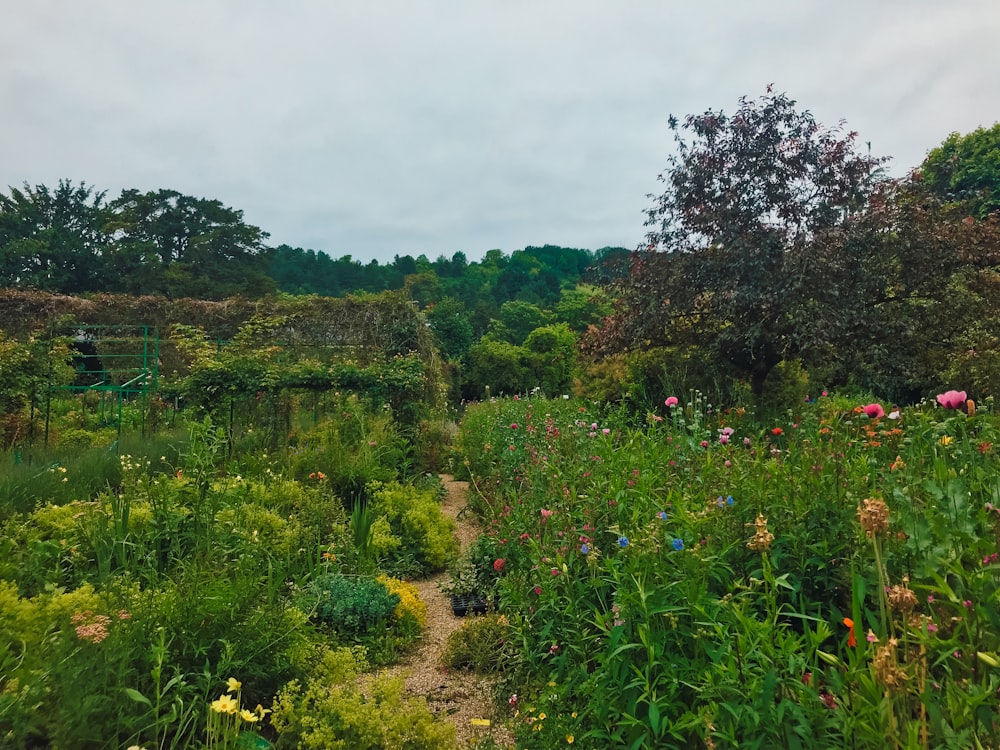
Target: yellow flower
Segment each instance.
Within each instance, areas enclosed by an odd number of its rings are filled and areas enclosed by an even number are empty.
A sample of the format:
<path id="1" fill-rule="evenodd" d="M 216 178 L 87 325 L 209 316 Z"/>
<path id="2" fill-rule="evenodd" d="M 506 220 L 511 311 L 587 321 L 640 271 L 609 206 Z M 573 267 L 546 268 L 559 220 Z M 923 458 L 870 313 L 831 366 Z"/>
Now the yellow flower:
<path id="1" fill-rule="evenodd" d="M 227 692 L 233 692 L 241 688 L 241 682 L 230 676 L 227 681 Z"/>
<path id="2" fill-rule="evenodd" d="M 540 721 L 545 719 L 546 718 L 546 714 L 543 712 L 538 715 L 538 718 Z"/>
<path id="3" fill-rule="evenodd" d="M 946 446 L 950 445 L 953 440 L 953 436 L 945 435 L 940 438 L 941 445 Z"/>
<path id="4" fill-rule="evenodd" d="M 243 720 L 251 723 L 259 721 L 261 717 L 254 713 L 246 709 L 242 709 L 240 712 L 240 715 Z"/>
<path id="5" fill-rule="evenodd" d="M 548 684 L 549 687 L 556 687 L 557 683 L 554 681 L 550 681 Z"/>
<path id="6" fill-rule="evenodd" d="M 267 709 L 263 708 L 261 704 L 257 704 L 255 710 L 259 717 L 263 718 L 266 713 L 270 713 L 272 709 Z"/>
<path id="7" fill-rule="evenodd" d="M 575 711 L 571 713 L 571 717 L 575 719 L 579 715 Z"/>
<path id="8" fill-rule="evenodd" d="M 237 701 L 231 696 L 227 694 L 222 694 L 220 698 L 210 704 L 211 708 L 218 713 L 235 713 L 239 707 Z"/>
<path id="9" fill-rule="evenodd" d="M 570 734 L 566 736 L 566 740 L 567 744 L 573 744 L 575 740 L 574 735 Z"/>

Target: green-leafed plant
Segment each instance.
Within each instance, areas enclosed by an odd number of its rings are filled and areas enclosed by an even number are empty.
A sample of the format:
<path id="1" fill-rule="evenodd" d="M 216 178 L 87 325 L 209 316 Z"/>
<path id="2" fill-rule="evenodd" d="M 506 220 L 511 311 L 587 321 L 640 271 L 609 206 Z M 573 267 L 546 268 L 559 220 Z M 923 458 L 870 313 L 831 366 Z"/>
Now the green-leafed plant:
<path id="1" fill-rule="evenodd" d="M 507 619 L 501 615 L 492 613 L 484 615 L 472 617 L 465 620 L 460 628 L 449 634 L 442 656 L 442 662 L 450 668 L 469 669 L 480 674 L 487 674 L 502 671 L 506 666 L 506 661 L 509 657 L 509 637 Z"/>
<path id="2" fill-rule="evenodd" d="M 863 395 L 801 397 L 760 419 L 740 409 L 718 411 L 697 393 L 678 399 L 665 394 L 641 428 L 563 400 L 510 400 L 478 404 L 467 411 L 459 443 L 503 570 L 499 578 L 498 613 L 507 617 L 514 655 L 501 680 L 519 714 L 514 724 L 518 747 L 548 748 L 572 735 L 581 746 L 664 747 L 915 747 L 997 743 L 997 712 L 984 701 L 1000 687 L 1000 656 L 995 601 L 1000 585 L 1000 490 L 989 466 L 998 442 L 996 417 L 957 393 L 904 410 Z"/>
<path id="3" fill-rule="evenodd" d="M 443 514 L 435 491 L 394 482 L 370 486 L 371 511 L 388 523 L 392 536 L 399 540 L 399 546 L 384 549 L 379 565 L 390 573 L 402 566 L 413 572 L 427 573 L 443 570 L 457 554 L 458 546 L 453 534 L 456 523 Z"/>
<path id="4" fill-rule="evenodd" d="M 271 722 L 278 733 L 276 748 L 312 748 L 316 750 L 375 750 L 388 747 L 404 747 L 416 750 L 444 750 L 457 747 L 453 725 L 435 720 L 423 699 L 407 696 L 402 678 L 360 676 L 367 668 L 363 655 L 344 649 L 324 653 L 305 680 L 293 680 L 280 691 L 275 701 Z"/>

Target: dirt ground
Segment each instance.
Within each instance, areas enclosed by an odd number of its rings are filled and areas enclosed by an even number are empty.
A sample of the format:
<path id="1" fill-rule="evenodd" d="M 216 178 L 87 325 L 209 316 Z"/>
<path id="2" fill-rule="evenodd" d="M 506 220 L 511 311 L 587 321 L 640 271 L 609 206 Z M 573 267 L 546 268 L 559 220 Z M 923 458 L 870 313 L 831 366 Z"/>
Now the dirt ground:
<path id="1" fill-rule="evenodd" d="M 489 680 L 466 671 L 445 669 L 440 660 L 449 634 L 461 627 L 462 619 L 454 616 L 449 599 L 440 591 L 438 584 L 448 581 L 448 573 L 442 573 L 433 577 L 414 582 L 420 597 L 427 605 L 427 627 L 417 648 L 400 663 L 384 670 L 388 675 L 404 677 L 408 693 L 425 697 L 432 713 L 455 724 L 460 746 L 470 747 L 475 737 L 489 734 L 500 747 L 513 747 L 513 738 L 494 720 L 488 730 L 472 726 L 471 719 L 492 718 L 491 684 Z M 468 496 L 468 483 L 456 480 L 451 475 L 440 475 L 446 491 L 442 511 L 457 522 L 456 536 L 463 550 L 476 539 L 480 531 L 468 514 L 461 514 Z"/>

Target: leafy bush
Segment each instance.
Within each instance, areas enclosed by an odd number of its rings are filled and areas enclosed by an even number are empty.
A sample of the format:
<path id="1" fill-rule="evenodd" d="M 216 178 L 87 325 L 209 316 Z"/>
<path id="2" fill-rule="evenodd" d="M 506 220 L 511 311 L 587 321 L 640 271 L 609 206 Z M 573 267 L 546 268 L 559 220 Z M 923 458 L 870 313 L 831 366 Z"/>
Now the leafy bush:
<path id="1" fill-rule="evenodd" d="M 394 611 L 394 616 L 401 630 L 417 635 L 427 624 L 427 606 L 420 598 L 416 587 L 412 584 L 383 575 L 376 579 L 384 585 L 391 594 L 399 597 L 399 602 Z"/>
<path id="2" fill-rule="evenodd" d="M 280 691 L 275 701 L 271 721 L 278 734 L 276 748 L 302 748 L 318 750 L 380 750 L 384 748 L 405 748 L 409 750 L 446 750 L 457 747 L 454 728 L 450 723 L 435 721 L 423 698 L 408 698 L 402 678 L 359 676 L 368 667 L 363 658 L 348 649 L 327 651 L 306 681 L 293 680 Z"/>
<path id="3" fill-rule="evenodd" d="M 509 626 L 505 616 L 493 613 L 465 619 L 460 628 L 449 634 L 442 656 L 443 663 L 449 667 L 459 669 L 468 669 L 481 674 L 499 672 L 505 668 L 511 655 L 509 651 Z"/>
<path id="4" fill-rule="evenodd" d="M 396 564 L 412 560 L 419 572 L 425 573 L 444 570 L 458 551 L 458 544 L 454 537 L 455 522 L 442 513 L 440 504 L 434 490 L 423 490 L 396 482 L 371 485 L 371 509 L 379 516 L 387 520 L 393 536 L 400 540 L 399 547 L 385 550 L 385 557 L 379 562 L 383 569 L 390 569 Z"/>
<path id="5" fill-rule="evenodd" d="M 373 578 L 347 577 L 340 574 L 328 574 L 318 578 L 311 583 L 309 589 L 310 596 L 316 600 L 313 609 L 315 618 L 346 639 L 358 639 L 384 633 L 401 600 L 400 596 L 389 591 L 385 584 Z"/>
<path id="6" fill-rule="evenodd" d="M 343 401 L 339 415 L 325 422 L 299 439 L 299 445 L 289 453 L 289 468 L 293 477 L 304 482 L 320 477 L 319 483 L 328 485 L 333 494 L 349 504 L 367 499 L 368 487 L 371 483 L 391 481 L 406 473 L 406 453 L 405 444 L 388 411 L 372 411 L 364 402 L 351 398 Z"/>

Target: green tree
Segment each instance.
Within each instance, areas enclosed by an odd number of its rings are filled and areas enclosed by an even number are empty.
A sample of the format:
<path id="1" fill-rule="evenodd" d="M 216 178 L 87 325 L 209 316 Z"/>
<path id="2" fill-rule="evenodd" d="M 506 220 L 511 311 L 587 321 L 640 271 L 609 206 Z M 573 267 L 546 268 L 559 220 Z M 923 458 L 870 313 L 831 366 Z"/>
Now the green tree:
<path id="1" fill-rule="evenodd" d="M 552 321 L 552 314 L 535 304 L 519 300 L 504 302 L 499 311 L 498 317 L 491 322 L 489 329 L 489 335 L 493 338 L 518 345 L 522 344 L 530 333 L 537 328 L 546 325 Z"/>
<path id="2" fill-rule="evenodd" d="M 162 270 L 144 291 L 175 297 L 196 297 L 214 299 L 235 295 L 260 296 L 274 290 L 274 283 L 264 272 L 263 242 L 269 236 L 259 228 L 245 223 L 242 211 L 226 207 L 220 201 L 190 197 L 168 189 L 143 193 L 129 188 L 109 206 L 115 215 L 108 227 L 114 238 L 114 253 L 138 265 L 132 269 L 158 264 Z"/>
<path id="3" fill-rule="evenodd" d="M 561 293 L 559 301 L 555 305 L 554 311 L 559 320 L 566 323 L 572 330 L 582 333 L 590 326 L 600 324 L 603 318 L 611 314 L 613 310 L 610 298 L 604 290 L 598 287 L 586 284 L 580 284 L 571 288 L 564 288 Z"/>
<path id="4" fill-rule="evenodd" d="M 754 102 L 743 97 L 734 115 L 711 111 L 670 122 L 678 149 L 660 178 L 667 186 L 647 213 L 647 243 L 633 254 L 628 274 L 616 287 L 622 303 L 592 344 L 597 350 L 632 349 L 696 342 L 710 350 L 719 362 L 746 376 L 758 397 L 769 373 L 780 362 L 827 346 L 826 323 L 833 316 L 863 316 L 864 310 L 853 287 L 855 272 L 850 262 L 828 263 L 839 252 L 845 223 L 864 208 L 878 179 L 881 160 L 855 152 L 856 133 L 823 127 L 785 95 L 769 92 Z M 803 332 L 805 317 L 819 314 L 807 332 Z"/>
<path id="5" fill-rule="evenodd" d="M 565 322 L 534 329 L 526 339 L 523 347 L 528 353 L 529 365 L 535 376 L 537 384 L 546 395 L 553 396 L 569 392 L 576 369 L 578 338 Z"/>
<path id="6" fill-rule="evenodd" d="M 431 328 L 442 352 L 448 360 L 457 360 L 463 358 L 468 351 L 473 341 L 473 330 L 466 307 L 461 301 L 451 297 L 446 297 L 429 309 L 426 314 Z"/>
<path id="7" fill-rule="evenodd" d="M 938 147 L 930 151 L 920 169 L 923 180 L 935 193 L 946 200 L 960 203 L 974 216 L 984 218 L 991 212 L 1000 210 L 1000 122 L 988 129 L 980 128 L 966 135 L 953 133 Z"/>
<path id="8" fill-rule="evenodd" d="M 411 299 L 417 302 L 421 309 L 440 300 L 442 292 L 440 280 L 434 271 L 426 271 L 405 276 L 404 288 Z"/>
<path id="9" fill-rule="evenodd" d="M 0 285 L 67 293 L 77 293 L 101 290 L 108 279 L 102 266 L 106 239 L 103 229 L 108 213 L 103 193 L 81 183 L 75 187 L 69 180 L 60 180 L 54 190 L 40 184 L 34 187 L 24 184 L 23 189 L 11 188 L 9 196 L 0 194 Z"/>
<path id="10" fill-rule="evenodd" d="M 528 390 L 533 379 L 532 374 L 526 363 L 527 353 L 523 347 L 485 337 L 472 345 L 468 353 L 468 366 L 462 390 L 466 398 L 476 399 L 488 395 L 514 394 Z"/>

